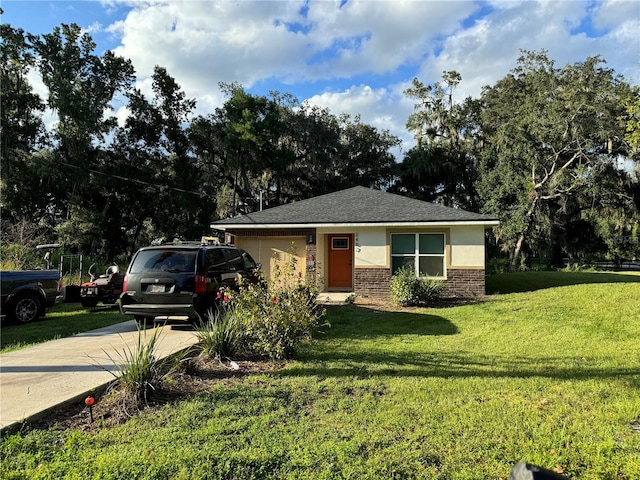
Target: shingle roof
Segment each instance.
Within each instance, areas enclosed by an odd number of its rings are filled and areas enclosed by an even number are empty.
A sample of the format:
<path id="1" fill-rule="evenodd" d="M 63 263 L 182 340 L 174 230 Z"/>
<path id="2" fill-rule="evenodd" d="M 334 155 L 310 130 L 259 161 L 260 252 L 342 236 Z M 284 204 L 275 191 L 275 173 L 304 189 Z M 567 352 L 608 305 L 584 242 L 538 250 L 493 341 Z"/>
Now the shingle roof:
<path id="1" fill-rule="evenodd" d="M 357 186 L 351 188 L 249 214 L 217 221 L 212 224 L 212 228 L 233 226 L 240 227 L 259 226 L 333 224 L 349 224 L 428 223 L 471 222 L 481 224 L 497 224 L 497 219 L 488 216 L 439 205 L 377 190 Z"/>

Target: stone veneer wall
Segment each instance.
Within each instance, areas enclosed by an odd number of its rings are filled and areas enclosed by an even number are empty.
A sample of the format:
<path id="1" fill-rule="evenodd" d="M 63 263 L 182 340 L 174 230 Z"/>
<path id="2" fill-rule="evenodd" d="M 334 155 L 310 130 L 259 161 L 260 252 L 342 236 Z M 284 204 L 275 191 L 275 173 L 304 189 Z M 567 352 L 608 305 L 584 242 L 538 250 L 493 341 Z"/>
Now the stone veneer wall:
<path id="1" fill-rule="evenodd" d="M 354 275 L 354 292 L 357 296 L 387 298 L 390 296 L 390 290 L 391 270 L 388 268 L 355 268 Z"/>
<path id="2" fill-rule="evenodd" d="M 447 279 L 445 282 L 445 295 L 450 296 L 469 298 L 479 297 L 485 295 L 485 269 L 456 269 L 451 267 L 447 269 Z"/>
<path id="3" fill-rule="evenodd" d="M 485 295 L 485 273 L 484 269 L 462 269 L 448 268 L 446 281 L 444 295 L 452 297 L 473 298 Z M 354 293 L 359 296 L 369 297 L 390 298 L 390 289 L 391 273 L 389 268 L 355 268 L 355 278 Z"/>

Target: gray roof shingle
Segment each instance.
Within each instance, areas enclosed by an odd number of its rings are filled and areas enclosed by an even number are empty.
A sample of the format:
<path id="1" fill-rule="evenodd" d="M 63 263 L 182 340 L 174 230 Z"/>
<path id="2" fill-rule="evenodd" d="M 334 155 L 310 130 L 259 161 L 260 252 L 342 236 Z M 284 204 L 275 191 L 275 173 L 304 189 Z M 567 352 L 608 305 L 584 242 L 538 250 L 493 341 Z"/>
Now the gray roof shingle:
<path id="1" fill-rule="evenodd" d="M 417 223 L 468 222 L 498 224 L 496 219 L 485 215 L 469 212 L 464 210 L 446 207 L 435 204 L 360 186 L 351 188 L 249 214 L 217 221 L 211 224 L 213 228 L 230 226 L 245 227 L 263 225 L 289 225 L 293 224 L 308 225 L 316 224 Z"/>

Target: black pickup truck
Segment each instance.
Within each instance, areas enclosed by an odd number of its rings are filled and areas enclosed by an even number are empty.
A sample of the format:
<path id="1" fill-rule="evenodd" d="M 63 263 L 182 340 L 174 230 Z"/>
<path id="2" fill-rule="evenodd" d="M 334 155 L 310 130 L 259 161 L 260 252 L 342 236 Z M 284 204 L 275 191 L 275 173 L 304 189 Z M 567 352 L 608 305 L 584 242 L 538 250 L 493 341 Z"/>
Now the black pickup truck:
<path id="1" fill-rule="evenodd" d="M 60 276 L 58 270 L 20 270 L 16 271 L 0 271 L 0 317 L 13 322 L 24 323 L 33 321 L 44 315 L 47 307 L 53 306 L 60 293 Z"/>

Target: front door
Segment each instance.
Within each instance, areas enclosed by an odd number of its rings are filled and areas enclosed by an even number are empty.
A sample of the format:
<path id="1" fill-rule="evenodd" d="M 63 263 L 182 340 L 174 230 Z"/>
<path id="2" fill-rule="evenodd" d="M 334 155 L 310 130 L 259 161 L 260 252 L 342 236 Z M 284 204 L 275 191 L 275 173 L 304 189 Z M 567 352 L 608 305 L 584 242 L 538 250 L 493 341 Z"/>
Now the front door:
<path id="1" fill-rule="evenodd" d="M 343 290 L 350 291 L 353 287 L 353 234 L 330 234 L 328 237 L 328 288 L 331 290 Z"/>

